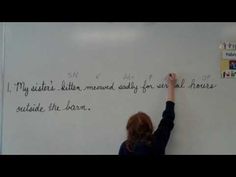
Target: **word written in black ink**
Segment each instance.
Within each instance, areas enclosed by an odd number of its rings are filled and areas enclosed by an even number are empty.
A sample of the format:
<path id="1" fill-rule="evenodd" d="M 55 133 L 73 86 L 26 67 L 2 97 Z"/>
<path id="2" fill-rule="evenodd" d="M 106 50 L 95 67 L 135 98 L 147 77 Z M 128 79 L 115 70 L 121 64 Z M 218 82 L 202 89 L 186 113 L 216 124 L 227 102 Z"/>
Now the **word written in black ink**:
<path id="1" fill-rule="evenodd" d="M 145 80 L 143 86 L 141 87 L 142 89 L 143 94 L 144 93 L 149 89 L 154 89 L 154 86 L 151 84 L 147 84 L 147 80 Z"/>
<path id="2" fill-rule="evenodd" d="M 182 78 L 181 83 L 176 83 L 175 88 L 185 88 L 185 79 L 183 79 Z M 168 84 L 166 83 L 160 83 L 155 86 L 158 88 L 168 88 Z"/>
<path id="3" fill-rule="evenodd" d="M 118 86 L 118 89 L 121 90 L 130 90 L 128 89 L 134 90 L 132 91 L 136 94 L 138 90 L 138 86 L 133 82 L 129 82 L 126 84 L 122 84 Z"/>
<path id="4" fill-rule="evenodd" d="M 34 92 L 49 91 L 55 91 L 55 89 L 53 85 L 52 86 L 53 82 L 51 81 L 50 80 L 50 85 L 46 85 L 45 81 L 41 81 L 43 82 L 40 84 L 36 83 L 36 85 L 31 87 L 31 91 L 33 92 L 36 91 Z"/>
<path id="5" fill-rule="evenodd" d="M 195 89 L 203 88 L 204 89 L 212 89 L 216 87 L 218 85 L 214 84 L 210 83 L 212 84 L 209 83 L 196 83 L 195 79 L 192 79 L 191 83 L 188 87 L 188 88 Z"/>
<path id="6" fill-rule="evenodd" d="M 45 110 L 41 105 L 39 102 L 36 106 L 36 104 L 30 105 L 32 104 L 28 103 L 24 106 L 18 106 L 16 110 L 16 112 L 45 112 Z"/>
<path id="7" fill-rule="evenodd" d="M 60 107 L 57 105 L 55 104 L 57 103 L 50 103 L 49 107 L 48 108 L 49 111 L 61 111 Z"/>
<path id="8" fill-rule="evenodd" d="M 77 91 L 82 91 L 80 87 L 80 86 L 75 85 L 73 82 L 66 83 L 65 80 L 63 80 L 61 86 L 61 90 L 64 91 L 74 91 L 79 90 Z"/>
<path id="9" fill-rule="evenodd" d="M 115 90 L 114 85 L 115 83 L 114 82 L 110 85 L 90 85 L 84 86 L 86 87 L 82 90 L 93 90 L 91 91 L 100 90 Z"/>
<path id="10" fill-rule="evenodd" d="M 20 91 L 20 90 L 24 92 L 25 97 L 28 96 L 29 90 L 29 89 L 25 84 L 25 82 L 18 82 L 15 84 L 14 85 L 16 88 L 16 92 Z"/>
<path id="11" fill-rule="evenodd" d="M 29 90 L 32 92 L 53 91 L 55 91 L 56 90 L 52 84 L 52 81 L 50 81 L 50 85 L 46 85 L 45 81 L 44 81 L 40 84 L 36 83 L 36 85 L 33 85 L 31 88 L 31 89 L 28 88 L 30 87 L 26 86 L 25 82 L 21 81 L 23 82 L 18 82 L 14 84 L 16 92 L 21 91 L 23 91 L 26 98 L 28 96 L 29 92 Z"/>
<path id="12" fill-rule="evenodd" d="M 71 101 L 69 100 L 68 99 L 66 107 L 62 110 L 70 111 L 68 110 L 73 111 L 78 111 L 80 110 L 85 111 L 90 111 L 91 109 L 86 107 L 85 105 L 79 105 L 71 104 Z"/>
<path id="13" fill-rule="evenodd" d="M 185 79 L 182 79 L 180 84 L 178 83 L 174 86 L 177 88 L 185 88 L 185 84 L 184 86 L 185 82 Z"/>

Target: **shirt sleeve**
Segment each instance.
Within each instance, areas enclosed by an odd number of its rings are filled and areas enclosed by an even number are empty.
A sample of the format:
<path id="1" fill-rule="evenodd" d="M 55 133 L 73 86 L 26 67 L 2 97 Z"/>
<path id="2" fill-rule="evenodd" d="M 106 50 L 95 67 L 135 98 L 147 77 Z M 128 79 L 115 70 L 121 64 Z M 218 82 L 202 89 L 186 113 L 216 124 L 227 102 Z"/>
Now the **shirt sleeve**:
<path id="1" fill-rule="evenodd" d="M 169 139 L 172 128 L 173 130 L 174 124 L 175 114 L 174 109 L 175 103 L 171 101 L 167 101 L 165 110 L 164 110 L 162 115 L 162 119 L 159 124 L 157 129 L 154 133 L 154 148 L 155 154 L 159 154 L 161 155 L 165 154 L 165 149 Z"/>

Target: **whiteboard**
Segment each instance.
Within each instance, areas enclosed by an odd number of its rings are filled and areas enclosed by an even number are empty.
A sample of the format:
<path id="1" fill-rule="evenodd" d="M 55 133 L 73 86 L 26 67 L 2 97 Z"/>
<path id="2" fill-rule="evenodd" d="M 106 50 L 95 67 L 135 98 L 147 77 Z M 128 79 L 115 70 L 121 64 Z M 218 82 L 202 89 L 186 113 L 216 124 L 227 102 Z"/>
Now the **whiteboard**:
<path id="1" fill-rule="evenodd" d="M 236 96 L 234 92 L 236 85 L 236 79 L 220 79 L 220 42 L 225 40 L 236 41 L 236 23 L 230 23 L 6 23 L 5 30 L 5 51 L 4 102 L 2 134 L 2 154 L 118 154 L 119 147 L 126 137 L 125 127 L 128 119 L 131 115 L 139 111 L 149 114 L 156 128 L 161 118 L 162 112 L 165 107 L 166 89 L 163 85 L 165 75 L 170 72 L 177 72 L 179 88 L 176 88 L 175 124 L 165 154 L 236 154 L 235 104 Z M 194 88 L 198 84 L 208 84 L 209 88 Z M 39 108 L 27 110 L 27 105 Z"/>
<path id="2" fill-rule="evenodd" d="M 2 110 L 3 102 L 2 104 L 3 98 L 2 99 L 3 91 L 3 87 L 4 71 L 3 73 L 4 69 L 4 65 L 3 62 L 4 64 L 3 57 L 3 23 L 0 23 L 0 71 L 1 75 L 0 82 L 0 114 L 1 112 L 0 119 L 0 154 L 2 150 L 1 151 L 2 143 L 2 124 L 3 116 L 2 112 L 3 114 Z"/>

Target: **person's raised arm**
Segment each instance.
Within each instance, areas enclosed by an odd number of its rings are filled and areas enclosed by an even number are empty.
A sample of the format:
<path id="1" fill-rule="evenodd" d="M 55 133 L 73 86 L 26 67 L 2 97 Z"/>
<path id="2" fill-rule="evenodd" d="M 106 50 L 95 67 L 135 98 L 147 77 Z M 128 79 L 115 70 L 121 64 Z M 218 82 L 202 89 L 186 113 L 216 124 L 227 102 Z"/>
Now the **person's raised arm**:
<path id="1" fill-rule="evenodd" d="M 167 93 L 166 106 L 164 112 L 163 110 L 162 118 L 159 124 L 157 129 L 154 133 L 154 144 L 155 154 L 165 154 L 165 149 L 169 139 L 172 128 L 173 130 L 174 125 L 174 121 L 175 115 L 174 111 L 175 99 L 175 89 L 176 79 L 176 75 L 175 73 L 171 73 L 167 76 L 167 80 L 168 88 Z"/>
<path id="2" fill-rule="evenodd" d="M 168 90 L 167 97 L 167 101 L 170 101 L 175 102 L 175 90 L 176 78 L 176 74 L 174 73 L 170 73 L 167 77 Z"/>

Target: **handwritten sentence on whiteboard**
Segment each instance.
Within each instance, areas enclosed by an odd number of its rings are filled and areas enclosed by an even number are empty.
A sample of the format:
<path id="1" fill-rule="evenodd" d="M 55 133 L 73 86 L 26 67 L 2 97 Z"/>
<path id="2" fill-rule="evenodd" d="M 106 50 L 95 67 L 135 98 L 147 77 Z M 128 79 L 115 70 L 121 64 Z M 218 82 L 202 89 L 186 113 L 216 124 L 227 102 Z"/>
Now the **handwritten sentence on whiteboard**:
<path id="1" fill-rule="evenodd" d="M 138 82 L 134 80 L 135 76 L 130 74 L 125 74 L 122 80 L 112 81 L 103 81 L 99 80 L 93 81 L 89 81 L 89 84 L 81 84 L 76 73 L 76 80 L 71 79 L 65 79 L 61 81 L 56 80 L 44 81 L 23 81 L 7 82 L 7 92 L 8 96 L 13 96 L 24 97 L 23 102 L 18 105 L 14 108 L 17 113 L 29 112 L 33 113 L 38 112 L 52 112 L 75 111 L 89 111 L 93 110 L 93 105 L 79 104 L 74 102 L 69 98 L 59 103 L 54 102 L 44 103 L 44 105 L 35 99 L 31 103 L 27 97 L 31 98 L 34 96 L 45 96 L 48 98 L 52 93 L 57 93 L 57 96 L 63 95 L 63 93 L 69 93 L 73 99 L 76 96 L 85 95 L 87 94 L 91 96 L 91 93 L 96 94 L 101 94 L 106 93 L 111 94 L 115 93 L 120 94 L 145 94 L 153 92 L 158 89 L 163 89 L 168 87 L 166 80 L 156 81 L 151 74 L 145 79 Z M 178 80 L 175 86 L 177 89 L 206 90 L 212 90 L 218 85 L 211 81 L 210 82 L 211 76 L 209 75 L 205 75 L 187 80 L 184 78 Z M 95 77 L 97 78 L 101 77 L 101 73 Z"/>
<path id="2" fill-rule="evenodd" d="M 12 94 L 10 93 L 15 92 L 18 94 L 23 94 L 26 98 L 30 94 L 34 94 L 38 93 L 39 94 L 45 92 L 75 92 L 80 94 L 85 94 L 89 92 L 95 92 L 108 91 L 110 92 L 130 90 L 135 94 L 139 93 L 137 92 L 145 93 L 152 90 L 163 88 L 168 88 L 166 81 L 157 82 L 146 80 L 143 81 L 142 84 L 139 84 L 134 81 L 123 81 L 123 83 L 119 82 L 112 81 L 104 83 L 99 84 L 95 84 L 81 85 L 77 82 L 73 81 L 69 81 L 63 80 L 58 82 L 50 80 L 52 81 L 46 82 L 47 81 L 36 82 L 32 84 L 28 83 L 25 81 L 17 81 L 13 83 L 7 82 L 7 93 Z M 212 89 L 216 88 L 217 84 L 208 82 L 207 80 L 203 81 L 203 80 L 192 79 L 188 84 L 186 79 L 182 79 L 176 82 L 176 88 L 202 89 Z M 55 83 L 60 83 L 59 85 Z"/>

